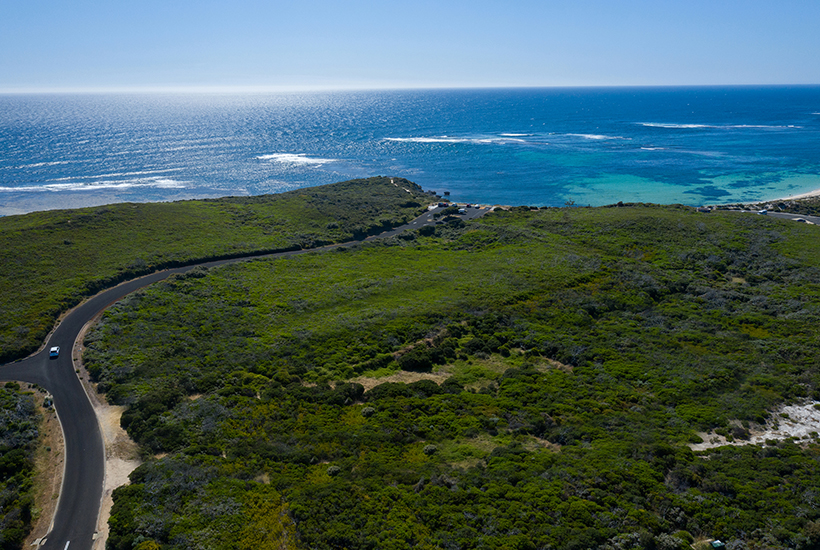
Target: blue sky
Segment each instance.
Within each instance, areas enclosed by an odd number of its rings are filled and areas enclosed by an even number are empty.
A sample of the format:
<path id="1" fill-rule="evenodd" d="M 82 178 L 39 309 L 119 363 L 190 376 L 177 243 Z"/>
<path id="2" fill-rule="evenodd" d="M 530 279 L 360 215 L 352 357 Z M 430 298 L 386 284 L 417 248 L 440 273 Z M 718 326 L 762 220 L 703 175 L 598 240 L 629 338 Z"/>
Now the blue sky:
<path id="1" fill-rule="evenodd" d="M 538 0 L 402 0 L 301 0 L 288 2 L 249 0 L 0 0 L 0 91 L 167 89 L 295 89 L 527 86 L 710 85 L 715 84 L 820 84 L 820 0 Z"/>

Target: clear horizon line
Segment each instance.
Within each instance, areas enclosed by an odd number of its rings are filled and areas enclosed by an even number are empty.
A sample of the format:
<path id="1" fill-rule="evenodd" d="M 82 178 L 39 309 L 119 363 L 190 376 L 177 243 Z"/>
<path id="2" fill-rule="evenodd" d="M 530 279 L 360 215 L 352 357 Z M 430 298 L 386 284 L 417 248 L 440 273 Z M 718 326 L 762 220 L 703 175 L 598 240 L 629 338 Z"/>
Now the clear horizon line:
<path id="1" fill-rule="evenodd" d="M 93 94 L 116 93 L 201 93 L 205 94 L 234 93 L 286 93 L 363 91 L 452 90 L 531 89 L 582 89 L 671 88 L 709 88 L 818 87 L 820 83 L 772 83 L 716 84 L 709 84 L 571 84 L 549 85 L 456 85 L 352 86 L 328 85 L 324 86 L 306 85 L 268 86 L 130 86 L 91 87 L 27 87 L 0 89 L 0 94 L 5 95 L 34 94 Z"/>

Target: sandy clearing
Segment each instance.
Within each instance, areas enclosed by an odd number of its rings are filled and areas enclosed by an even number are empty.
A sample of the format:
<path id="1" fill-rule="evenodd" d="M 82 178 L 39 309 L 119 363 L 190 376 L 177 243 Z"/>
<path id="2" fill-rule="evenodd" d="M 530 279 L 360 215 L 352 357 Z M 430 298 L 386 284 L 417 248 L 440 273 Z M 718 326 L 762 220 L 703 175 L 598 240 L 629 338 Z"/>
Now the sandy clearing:
<path id="1" fill-rule="evenodd" d="M 815 405 L 820 406 L 820 402 L 811 402 L 800 405 L 793 405 L 785 406 L 774 412 L 766 424 L 756 429 L 750 429 L 751 437 L 747 440 L 735 440 L 730 442 L 725 437 L 713 432 L 697 434 L 705 441 L 698 444 L 691 444 L 690 448 L 696 451 L 709 449 L 721 446 L 734 445 L 765 444 L 767 440 L 784 440 L 790 438 L 807 442 L 812 441 L 817 441 L 820 433 L 820 410 Z"/>
<path id="2" fill-rule="evenodd" d="M 376 378 L 368 377 L 358 377 L 348 380 L 352 383 L 358 383 L 363 386 L 366 392 L 376 386 L 386 382 L 391 382 L 395 383 L 400 382 L 408 384 L 414 382 L 422 380 L 431 380 L 440 385 L 451 375 L 447 372 L 441 371 L 434 373 L 402 371 L 388 376 Z"/>

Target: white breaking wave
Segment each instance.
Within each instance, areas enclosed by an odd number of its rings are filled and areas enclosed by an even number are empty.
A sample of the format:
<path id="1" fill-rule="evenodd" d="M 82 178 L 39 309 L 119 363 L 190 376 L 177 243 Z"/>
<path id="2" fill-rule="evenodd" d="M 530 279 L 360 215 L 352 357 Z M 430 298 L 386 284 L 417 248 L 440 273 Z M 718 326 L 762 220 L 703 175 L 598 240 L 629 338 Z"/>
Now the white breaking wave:
<path id="1" fill-rule="evenodd" d="M 52 166 L 68 164 L 74 161 L 53 161 L 51 162 L 43 162 L 19 166 L 15 169 L 35 168 L 48 166 Z"/>
<path id="2" fill-rule="evenodd" d="M 47 181 L 58 182 L 80 180 L 91 180 L 103 178 L 111 178 L 133 176 L 139 176 L 153 174 L 162 174 L 168 172 L 173 172 L 182 170 L 182 168 L 169 168 L 169 169 L 126 172 L 102 174 L 87 176 L 71 176 L 60 178 L 54 178 Z"/>
<path id="3" fill-rule="evenodd" d="M 505 133 L 498 135 L 502 137 L 461 137 L 445 136 L 398 138 L 392 137 L 384 139 L 388 141 L 414 143 L 418 143 L 487 144 L 526 143 L 533 143 L 543 145 L 547 145 L 547 143 L 540 140 L 533 134 L 515 134 Z M 572 133 L 566 134 L 549 134 L 558 139 L 562 137 L 567 138 L 578 138 L 597 141 L 618 140 L 631 140 L 631 138 L 620 136 L 615 136 L 596 134 Z M 520 139 L 526 137 L 534 138 L 534 140 Z"/>
<path id="4" fill-rule="evenodd" d="M 662 147 L 641 147 L 641 150 L 651 151 L 666 150 L 666 148 Z"/>
<path id="5" fill-rule="evenodd" d="M 572 137 L 580 137 L 585 139 L 596 140 L 608 140 L 631 139 L 620 136 L 612 136 L 593 134 L 576 134 L 572 133 L 565 135 Z"/>
<path id="6" fill-rule="evenodd" d="M 803 128 L 801 126 L 789 125 L 721 125 L 699 124 L 686 124 L 664 123 L 637 123 L 640 125 L 647 127 L 652 127 L 672 129 L 700 129 L 704 128 L 715 129 L 797 129 Z"/>
<path id="7" fill-rule="evenodd" d="M 38 186 L 8 187 L 0 187 L 0 192 L 18 193 L 21 192 L 54 192 L 77 191 L 95 191 L 107 189 L 151 188 L 168 189 L 179 189 L 187 187 L 184 182 L 167 178 L 155 177 L 151 178 L 87 182 L 55 183 Z"/>
<path id="8" fill-rule="evenodd" d="M 478 137 L 469 137 L 465 138 L 459 137 L 439 136 L 437 137 L 424 137 L 402 138 L 385 138 L 386 141 L 417 143 L 457 143 L 480 144 L 526 143 L 526 140 L 518 139 L 511 137 L 490 138 Z M 501 136 L 508 136 L 506 133 Z"/>
<path id="9" fill-rule="evenodd" d="M 386 141 L 417 143 L 470 143 L 472 140 L 464 138 L 452 138 L 445 136 L 440 137 L 429 137 L 407 138 L 385 138 Z"/>
<path id="10" fill-rule="evenodd" d="M 641 125 L 647 127 L 667 128 L 672 129 L 686 129 L 703 128 L 707 128 L 711 126 L 700 124 L 682 124 L 660 123 L 638 123 Z"/>
<path id="11" fill-rule="evenodd" d="M 783 128 L 792 129 L 797 129 L 802 128 L 801 126 L 791 125 L 731 125 L 727 126 L 714 126 L 717 128 L 747 128 L 780 129 L 785 129 Z"/>
<path id="12" fill-rule="evenodd" d="M 168 172 L 178 171 L 183 170 L 180 168 L 169 168 L 169 169 L 128 172 L 114 173 L 102 174 L 94 176 L 86 176 L 87 179 L 108 178 L 117 177 L 138 176 L 154 174 L 160 174 Z M 65 178 L 68 179 L 73 179 L 71 178 Z"/>
<path id="13" fill-rule="evenodd" d="M 194 143 L 187 145 L 181 145 L 172 147 L 168 147 L 161 149 L 164 152 L 186 151 L 191 150 L 198 150 L 217 149 L 219 144 L 199 143 Z"/>
<path id="14" fill-rule="evenodd" d="M 331 162 L 335 162 L 337 159 L 314 158 L 308 157 L 304 154 L 282 153 L 277 153 L 271 154 L 257 156 L 256 158 L 260 160 L 268 160 L 284 164 L 307 165 L 319 165 Z"/>

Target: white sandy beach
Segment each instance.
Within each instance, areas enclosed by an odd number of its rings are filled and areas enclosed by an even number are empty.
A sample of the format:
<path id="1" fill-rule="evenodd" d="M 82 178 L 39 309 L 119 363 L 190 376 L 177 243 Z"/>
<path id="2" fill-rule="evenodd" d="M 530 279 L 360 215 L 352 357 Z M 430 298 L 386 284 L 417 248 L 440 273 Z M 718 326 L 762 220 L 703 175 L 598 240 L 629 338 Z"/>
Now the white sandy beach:
<path id="1" fill-rule="evenodd" d="M 760 201 L 763 202 L 773 202 L 782 201 L 795 200 L 816 197 L 820 196 L 820 189 L 796 195 L 790 195 L 787 197 L 783 197 L 771 200 L 772 201 Z"/>

